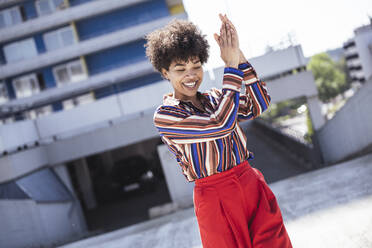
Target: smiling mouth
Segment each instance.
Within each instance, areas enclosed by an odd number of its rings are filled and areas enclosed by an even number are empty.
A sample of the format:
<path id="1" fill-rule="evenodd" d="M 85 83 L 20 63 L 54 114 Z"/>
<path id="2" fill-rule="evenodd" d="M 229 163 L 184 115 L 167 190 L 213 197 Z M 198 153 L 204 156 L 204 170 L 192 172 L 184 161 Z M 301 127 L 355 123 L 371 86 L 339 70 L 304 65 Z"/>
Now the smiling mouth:
<path id="1" fill-rule="evenodd" d="M 186 88 L 190 89 L 194 89 L 197 84 L 198 81 L 193 81 L 195 82 L 182 83 Z"/>

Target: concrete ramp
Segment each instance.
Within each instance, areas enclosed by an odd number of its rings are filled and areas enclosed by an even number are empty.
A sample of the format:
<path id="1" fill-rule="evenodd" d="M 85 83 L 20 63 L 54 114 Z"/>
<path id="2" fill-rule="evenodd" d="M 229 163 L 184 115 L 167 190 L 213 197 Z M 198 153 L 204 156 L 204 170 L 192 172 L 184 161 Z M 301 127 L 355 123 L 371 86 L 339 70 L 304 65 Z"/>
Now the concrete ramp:
<path id="1" fill-rule="evenodd" d="M 360 89 L 355 93 L 335 115 L 332 119 L 327 122 L 319 131 L 319 141 L 321 150 L 326 163 L 337 163 L 344 159 L 355 155 L 362 151 L 371 147 L 372 145 L 372 110 L 371 106 L 372 102 L 372 78 L 364 83 Z"/>
<path id="2" fill-rule="evenodd" d="M 296 176 L 270 184 L 270 186 L 277 198 L 282 211 L 287 230 L 291 238 L 294 248 L 341 248 L 372 247 L 372 153 L 368 155 L 346 162 Z M 162 248 L 173 247 L 202 248 L 196 219 L 193 208 L 188 208 L 172 214 L 116 231 L 66 245 L 61 247 L 68 248 L 103 247 L 107 248 L 120 247 L 134 247 L 138 248 L 145 247 Z"/>

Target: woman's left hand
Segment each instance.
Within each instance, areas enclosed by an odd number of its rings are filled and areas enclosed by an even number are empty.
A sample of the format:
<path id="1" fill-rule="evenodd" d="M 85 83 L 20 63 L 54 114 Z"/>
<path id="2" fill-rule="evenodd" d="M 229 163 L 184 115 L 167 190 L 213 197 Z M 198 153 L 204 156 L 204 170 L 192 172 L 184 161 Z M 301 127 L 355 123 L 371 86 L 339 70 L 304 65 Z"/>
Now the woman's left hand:
<path id="1" fill-rule="evenodd" d="M 220 47 L 221 55 L 222 60 L 225 62 L 225 66 L 230 67 L 238 68 L 238 66 L 240 59 L 240 54 L 239 43 L 235 27 L 232 24 L 227 18 L 225 15 L 225 17 L 220 14 L 220 18 L 222 22 L 221 28 L 220 31 L 220 35 L 214 34 L 214 37 L 216 41 Z"/>
<path id="2" fill-rule="evenodd" d="M 231 21 L 227 18 L 226 14 L 224 15 L 219 14 L 219 16 L 222 22 L 222 24 L 228 23 L 232 29 L 233 29 L 235 33 L 237 38 L 238 44 L 239 46 L 239 40 L 237 32 L 235 27 Z M 239 63 L 243 63 L 248 61 L 247 60 L 244 55 L 240 48 L 239 49 L 240 53 L 239 58 Z M 219 37 L 216 33 L 215 36 L 216 41 L 218 38 L 219 40 L 220 35 Z"/>

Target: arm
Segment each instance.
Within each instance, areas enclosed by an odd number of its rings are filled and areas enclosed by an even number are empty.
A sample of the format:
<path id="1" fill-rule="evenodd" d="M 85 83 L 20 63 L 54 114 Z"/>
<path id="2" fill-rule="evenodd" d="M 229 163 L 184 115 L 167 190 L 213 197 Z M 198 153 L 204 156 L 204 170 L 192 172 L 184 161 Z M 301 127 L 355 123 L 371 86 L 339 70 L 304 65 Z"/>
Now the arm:
<path id="1" fill-rule="evenodd" d="M 198 115 L 193 115 L 181 109 L 171 106 L 162 106 L 158 108 L 154 115 L 154 123 L 163 138 L 168 139 L 176 143 L 181 144 L 201 142 L 218 139 L 229 135 L 236 127 L 239 104 L 240 91 L 244 73 L 238 69 L 239 59 L 239 44 L 237 34 L 235 30 L 232 26 L 226 23 L 222 23 L 220 31 L 220 36 L 215 34 L 216 41 L 220 47 L 221 57 L 225 64 L 222 93 L 219 97 L 219 103 L 214 112 L 210 116 Z"/>
<path id="2" fill-rule="evenodd" d="M 172 141 L 172 142 L 180 144 L 203 142 L 218 139 L 227 136 L 234 130 L 237 122 L 237 116 L 239 105 L 239 100 L 241 85 L 243 78 L 243 71 L 230 67 L 225 67 L 223 81 L 222 94 L 219 98 L 219 103 L 215 110 L 210 116 L 192 115 L 184 110 L 171 106 L 160 106 L 156 111 L 154 115 L 154 123 L 161 136 Z"/>
<path id="3" fill-rule="evenodd" d="M 238 121 L 242 121 L 246 120 L 253 119 L 261 115 L 268 107 L 270 103 L 271 98 L 267 91 L 266 83 L 258 78 L 256 72 L 252 66 L 244 57 L 244 55 L 240 55 L 243 56 L 240 61 L 246 61 L 239 64 L 239 69 L 243 70 L 244 74 L 244 78 L 243 81 L 245 85 L 245 94 L 240 96 L 240 101 L 238 113 Z"/>
<path id="4" fill-rule="evenodd" d="M 271 99 L 267 91 L 266 83 L 258 79 L 256 72 L 252 66 L 247 60 L 241 50 L 239 48 L 239 63 L 238 68 L 244 71 L 244 77 L 243 81 L 245 85 L 245 94 L 240 96 L 240 104 L 238 112 L 238 121 L 241 121 L 255 118 L 262 114 L 268 107 L 270 103 Z M 225 14 L 225 16 L 219 15 L 223 23 L 228 23 L 230 27 L 231 27 L 235 34 L 237 33 L 235 27 Z M 217 38 L 218 36 L 214 37 Z"/>

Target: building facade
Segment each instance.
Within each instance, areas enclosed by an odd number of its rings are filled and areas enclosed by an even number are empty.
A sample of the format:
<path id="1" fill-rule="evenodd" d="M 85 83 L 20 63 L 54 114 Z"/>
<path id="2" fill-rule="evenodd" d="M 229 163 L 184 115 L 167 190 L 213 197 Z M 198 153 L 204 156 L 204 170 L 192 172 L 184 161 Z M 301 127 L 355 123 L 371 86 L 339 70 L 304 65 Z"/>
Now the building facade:
<path id="1" fill-rule="evenodd" d="M 354 37 L 346 41 L 343 45 L 345 57 L 349 74 L 351 79 L 351 83 L 358 84 L 366 82 L 372 75 L 372 17 L 370 20 L 371 24 L 362 26 L 354 30 Z"/>
<path id="2" fill-rule="evenodd" d="M 155 21 L 184 12 L 181 1 L 154 0 L 150 1 L 115 1 L 67 0 L 35 0 L 33 1 L 4 1 L 0 7 L 0 55 L 1 103 L 11 100 L 33 96 L 52 88 L 58 88 L 71 84 L 87 80 L 96 75 L 104 73 L 108 77 L 112 76 L 108 72 L 137 62 L 146 60 L 144 53 L 144 34 L 160 25 Z M 34 118 L 52 112 L 66 110 L 113 94 L 161 80 L 159 74 L 152 72 L 146 72 L 131 79 L 105 86 L 99 86 L 94 90 L 88 90 L 84 93 L 40 107 L 34 106 L 21 112 L 10 109 L 11 114 L 2 122 Z"/>
<path id="3" fill-rule="evenodd" d="M 128 112 L 132 113 L 136 112 L 136 107 L 122 99 L 132 90 L 158 83 L 161 79 L 160 75 L 153 70 L 145 55 L 145 35 L 151 31 L 164 25 L 174 18 L 187 18 L 181 0 L 5 0 L 0 2 L 0 144 L 1 151 L 0 164 L 0 232 L 8 234 L 0 236 L 0 247 L 53 247 L 57 244 L 83 237 L 96 228 L 88 223 L 88 210 L 97 208 L 101 201 L 97 197 L 97 183 L 93 174 L 95 166 L 103 167 L 110 171 L 116 163 L 134 154 L 150 152 L 141 146 L 132 145 L 126 148 L 125 157 L 119 148 L 134 143 L 126 139 L 124 144 L 102 144 L 99 155 L 93 149 L 86 154 L 81 151 L 73 156 L 70 152 L 78 151 L 81 145 L 62 145 L 66 148 L 55 148 L 57 157 L 62 155 L 63 159 L 59 161 L 53 161 L 48 145 L 78 137 L 89 129 L 97 129 L 104 121 L 108 122 Z M 72 130 L 76 130 L 64 137 L 58 135 Z M 148 143 L 152 144 L 160 141 L 157 137 Z M 65 123 L 76 123 L 70 127 Z M 135 183 L 126 188 L 136 187 Z"/>

